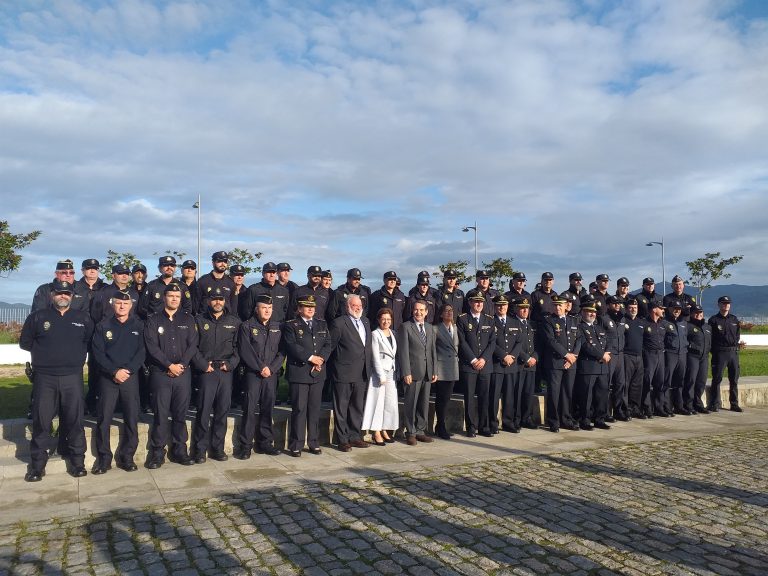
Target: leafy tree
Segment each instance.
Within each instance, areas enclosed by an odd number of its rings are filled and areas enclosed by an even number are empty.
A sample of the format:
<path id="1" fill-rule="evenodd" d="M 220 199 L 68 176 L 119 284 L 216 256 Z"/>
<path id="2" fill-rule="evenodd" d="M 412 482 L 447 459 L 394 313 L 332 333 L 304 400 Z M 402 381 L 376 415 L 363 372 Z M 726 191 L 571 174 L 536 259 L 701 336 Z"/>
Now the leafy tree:
<path id="1" fill-rule="evenodd" d="M 177 251 L 169 249 L 165 251 L 165 254 L 173 256 L 177 261 L 180 265 L 185 258 L 186 252 Z M 159 252 L 154 252 L 153 255 L 157 256 Z"/>
<path id="2" fill-rule="evenodd" d="M 459 260 L 439 265 L 438 267 L 441 273 L 446 273 L 444 272 L 450 269 L 457 273 L 457 282 L 459 285 L 472 279 L 473 279 L 473 276 L 467 274 L 468 261 L 464 260 Z"/>
<path id="3" fill-rule="evenodd" d="M 512 258 L 496 258 L 489 263 L 483 262 L 482 264 L 483 268 L 489 272 L 492 286 L 504 292 L 507 282 L 511 278 L 515 271 L 512 266 Z"/>
<path id="4" fill-rule="evenodd" d="M 39 237 L 42 232 L 37 230 L 26 234 L 12 234 L 9 229 L 9 225 L 7 221 L 0 221 L 0 275 L 6 275 L 12 271 L 17 270 L 22 260 L 22 256 L 17 253 Z"/>
<path id="5" fill-rule="evenodd" d="M 263 253 L 259 252 L 252 253 L 248 250 L 243 248 L 235 248 L 228 251 L 230 265 L 238 264 L 243 266 L 247 275 L 253 272 L 261 272 L 261 266 L 249 266 L 262 257 Z"/>
<path id="6" fill-rule="evenodd" d="M 130 269 L 136 264 L 142 263 L 132 252 L 125 252 L 119 253 L 108 248 L 106 261 L 101 266 L 100 270 L 104 277 L 111 278 L 111 270 L 114 265 L 120 263 L 125 263 Z"/>
<path id="7" fill-rule="evenodd" d="M 698 289 L 698 294 L 697 301 L 701 305 L 704 290 L 710 288 L 713 282 L 721 278 L 729 278 L 732 274 L 725 272 L 726 268 L 736 264 L 742 260 L 743 256 L 739 255 L 721 259 L 721 252 L 706 253 L 705 256 L 694 260 L 686 262 L 690 275 L 689 282 Z"/>

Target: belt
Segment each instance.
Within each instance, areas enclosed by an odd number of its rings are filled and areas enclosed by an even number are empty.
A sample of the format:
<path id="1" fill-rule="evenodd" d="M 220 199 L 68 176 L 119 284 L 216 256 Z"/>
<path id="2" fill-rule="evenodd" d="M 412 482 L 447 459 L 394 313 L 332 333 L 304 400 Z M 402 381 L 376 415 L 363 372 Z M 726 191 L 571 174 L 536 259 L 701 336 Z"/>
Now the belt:
<path id="1" fill-rule="evenodd" d="M 713 351 L 718 351 L 716 352 L 723 351 L 733 351 L 738 350 L 738 346 L 732 346 L 730 347 L 720 347 L 716 349 L 713 349 Z"/>

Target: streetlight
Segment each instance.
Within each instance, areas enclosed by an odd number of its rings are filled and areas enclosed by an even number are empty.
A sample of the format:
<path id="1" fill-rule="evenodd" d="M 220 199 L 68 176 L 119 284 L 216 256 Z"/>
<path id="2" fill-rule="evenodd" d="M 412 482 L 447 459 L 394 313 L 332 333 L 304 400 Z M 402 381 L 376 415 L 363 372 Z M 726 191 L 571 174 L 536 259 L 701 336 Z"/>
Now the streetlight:
<path id="1" fill-rule="evenodd" d="M 662 272 L 662 297 L 666 294 L 666 290 L 665 283 L 666 285 L 665 276 L 665 254 L 663 236 L 660 241 L 656 241 L 648 242 L 645 245 L 651 247 L 658 244 L 661 248 Z"/>
<path id="2" fill-rule="evenodd" d="M 198 200 L 193 204 L 193 208 L 197 209 L 198 213 L 198 218 L 197 241 L 197 266 L 200 267 L 202 266 L 201 257 L 201 211 L 202 213 L 201 204 L 201 194 L 198 195 Z"/>
<path id="3" fill-rule="evenodd" d="M 477 221 L 475 221 L 473 226 L 465 226 L 462 230 L 462 232 L 468 232 L 472 229 L 474 232 L 474 250 L 475 268 L 475 272 L 479 271 L 478 262 L 478 234 Z"/>

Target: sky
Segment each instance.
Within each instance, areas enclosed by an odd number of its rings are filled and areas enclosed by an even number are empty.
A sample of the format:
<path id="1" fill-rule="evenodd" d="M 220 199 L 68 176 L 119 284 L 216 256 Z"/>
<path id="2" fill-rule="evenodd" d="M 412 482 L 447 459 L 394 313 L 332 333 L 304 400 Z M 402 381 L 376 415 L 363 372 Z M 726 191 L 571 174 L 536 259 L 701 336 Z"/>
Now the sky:
<path id="1" fill-rule="evenodd" d="M 664 240 L 666 277 L 686 273 L 685 263 L 709 252 L 743 256 L 728 283 L 766 285 L 768 227 L 768 3 L 761 0 L 503 0 L 376 2 L 203 0 L 151 1 L 5 0 L 0 5 L 0 215 L 15 233 L 42 230 L 42 236 L 24 251 L 21 268 L 0 280 L 0 301 L 30 303 L 35 287 L 51 280 L 57 259 L 106 258 L 107 250 L 135 253 L 154 271 L 158 255 L 172 249 L 197 259 L 197 222 L 201 215 L 203 274 L 210 269 L 210 253 L 239 247 L 264 254 L 260 261 L 289 262 L 300 285 L 310 264 L 332 270 L 338 285 L 349 267 L 359 267 L 369 287 L 380 288 L 383 271 L 396 270 L 408 289 L 419 271 L 462 258 L 474 269 L 474 232 L 461 230 L 476 223 L 479 263 L 503 256 L 528 275 L 530 289 L 545 270 L 555 273 L 555 288 L 565 289 L 569 272 L 580 271 L 588 282 L 598 273 L 628 277 L 634 290 L 646 275 L 661 280 L 661 249 L 645 243 Z M 201 211 L 192 207 L 200 194 Z"/>

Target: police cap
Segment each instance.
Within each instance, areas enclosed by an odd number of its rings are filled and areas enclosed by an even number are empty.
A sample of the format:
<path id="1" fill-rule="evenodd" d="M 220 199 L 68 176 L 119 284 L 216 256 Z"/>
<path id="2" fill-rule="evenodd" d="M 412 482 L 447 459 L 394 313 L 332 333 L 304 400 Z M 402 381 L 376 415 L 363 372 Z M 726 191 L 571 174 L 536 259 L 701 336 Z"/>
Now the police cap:
<path id="1" fill-rule="evenodd" d="M 211 259 L 214 262 L 226 262 L 229 260 L 229 256 L 227 252 L 225 251 L 217 251 L 212 254 Z"/>
<path id="2" fill-rule="evenodd" d="M 529 299 L 527 297 L 519 296 L 520 297 L 516 297 L 513 301 L 514 306 L 522 308 L 529 308 L 531 304 L 530 303 Z"/>
<path id="3" fill-rule="evenodd" d="M 717 303 L 718 301 L 718 304 L 728 303 L 729 304 L 732 302 L 730 297 L 726 295 L 722 295 L 724 296 L 719 297 Z"/>
<path id="4" fill-rule="evenodd" d="M 597 275 L 595 280 L 596 282 L 600 282 L 605 281 L 605 282 L 609 281 L 609 277 L 608 274 L 606 274 L 602 273 L 604 274 L 599 274 Z"/>
<path id="5" fill-rule="evenodd" d="M 569 301 L 561 295 L 556 293 L 553 293 L 551 297 L 553 303 L 556 304 L 565 304 Z"/>
<path id="6" fill-rule="evenodd" d="M 501 294 L 499 294 L 493 297 L 493 303 L 496 305 L 502 305 L 509 304 L 509 302 L 505 295 Z"/>
<path id="7" fill-rule="evenodd" d="M 275 263 L 273 262 L 268 262 L 263 265 L 262 269 L 262 273 L 275 272 L 277 272 L 277 267 Z"/>
<path id="8" fill-rule="evenodd" d="M 57 262 L 56 266 L 56 270 L 58 271 L 63 270 L 74 270 L 73 262 L 69 259 L 65 259 Z"/>
<path id="9" fill-rule="evenodd" d="M 175 267 L 177 263 L 175 257 L 168 255 L 159 258 L 158 267 L 170 266 L 174 266 Z"/>
<path id="10" fill-rule="evenodd" d="M 483 302 L 485 301 L 485 297 L 480 291 L 476 290 L 471 290 L 467 295 L 467 299 L 470 301 L 479 301 Z"/>
<path id="11" fill-rule="evenodd" d="M 350 279 L 360 279 L 363 277 L 359 268 L 352 268 L 347 271 L 347 278 Z"/>
<path id="12" fill-rule="evenodd" d="M 651 277 L 647 277 L 643 279 L 642 284 L 645 285 L 655 284 L 655 280 Z"/>
<path id="13" fill-rule="evenodd" d="M 392 280 L 397 280 L 397 275 L 395 271 L 388 271 L 384 273 L 383 277 L 383 281 Z"/>
<path id="14" fill-rule="evenodd" d="M 629 280 L 625 277 L 620 277 L 617 281 L 617 286 L 628 286 L 630 285 Z"/>
<path id="15" fill-rule="evenodd" d="M 677 275 L 676 275 L 672 278 L 672 282 L 684 282 L 683 278 L 681 276 Z"/>
<path id="16" fill-rule="evenodd" d="M 550 280 L 554 280 L 554 277 L 552 273 L 550 272 L 543 272 L 541 276 L 541 281 Z"/>
<path id="17" fill-rule="evenodd" d="M 527 280 L 526 275 L 522 272 L 514 272 L 511 279 L 513 281 L 525 281 Z"/>
<path id="18" fill-rule="evenodd" d="M 112 267 L 111 271 L 113 275 L 116 274 L 130 274 L 130 270 L 126 264 L 121 262 L 114 265 Z"/>
<path id="19" fill-rule="evenodd" d="M 321 267 L 317 265 L 312 265 L 314 266 L 309 266 L 307 270 L 307 276 L 310 277 L 317 276 L 321 276 L 322 272 L 322 271 Z"/>
<path id="20" fill-rule="evenodd" d="M 323 270 L 321 273 L 321 277 L 324 278 L 333 278 L 332 272 L 329 270 Z"/>
<path id="21" fill-rule="evenodd" d="M 590 282 L 589 287 L 590 290 L 597 290 L 597 283 L 595 282 Z"/>
<path id="22" fill-rule="evenodd" d="M 586 306 L 594 304 L 596 301 L 596 297 L 592 294 L 586 294 L 580 298 L 580 306 Z"/>
<path id="23" fill-rule="evenodd" d="M 682 309 L 682 303 L 678 300 L 674 300 L 670 302 L 670 303 L 667 307 L 668 309 L 672 309 L 677 308 Z"/>
<path id="24" fill-rule="evenodd" d="M 703 307 L 699 306 L 701 305 L 696 304 L 691 307 L 691 314 L 700 313 L 704 312 Z"/>
<path id="25" fill-rule="evenodd" d="M 632 306 L 630 305 L 638 306 L 638 302 L 637 298 L 633 297 L 629 297 L 625 302 L 626 306 Z"/>
<path id="26" fill-rule="evenodd" d="M 261 294 L 256 297 L 256 304 L 267 304 L 271 305 L 273 302 L 272 297 L 266 294 Z"/>
<path id="27" fill-rule="evenodd" d="M 662 301 L 657 299 L 655 299 L 650 302 L 649 303 L 649 307 L 650 309 L 659 308 L 664 308 Z"/>
<path id="28" fill-rule="evenodd" d="M 89 258 L 91 259 L 86 259 L 82 261 L 82 265 L 81 268 L 84 269 L 98 269 L 100 268 L 100 264 L 98 260 L 93 258 Z"/>
<path id="29" fill-rule="evenodd" d="M 606 300 L 607 305 L 608 304 L 620 304 L 624 303 L 624 299 L 620 297 L 615 295 L 610 295 Z"/>
<path id="30" fill-rule="evenodd" d="M 165 287 L 164 292 L 166 294 L 172 292 L 181 292 L 181 289 L 179 285 L 175 282 L 171 282 Z"/>
<path id="31" fill-rule="evenodd" d="M 293 270 L 290 265 L 291 264 L 284 262 L 282 262 L 277 264 L 277 270 L 280 271 L 291 271 Z"/>
<path id="32" fill-rule="evenodd" d="M 242 265 L 238 264 L 237 264 L 230 266 L 229 271 L 230 276 L 235 275 L 245 275 L 245 269 Z"/>
<path id="33" fill-rule="evenodd" d="M 481 279 L 490 278 L 490 273 L 486 270 L 477 270 L 476 273 L 476 279 Z"/>
<path id="34" fill-rule="evenodd" d="M 297 302 L 299 306 L 312 307 L 316 307 L 316 301 L 314 296 L 312 295 L 308 295 Z"/>
<path id="35" fill-rule="evenodd" d="M 182 264 L 182 269 L 192 269 L 196 270 L 197 265 L 196 264 L 193 260 L 185 260 Z"/>
<path id="36" fill-rule="evenodd" d="M 225 296 L 222 291 L 220 287 L 216 287 L 208 294 L 208 298 L 212 300 L 215 299 L 219 299 L 224 300 Z"/>
<path id="37" fill-rule="evenodd" d="M 147 272 L 146 266 L 145 266 L 141 263 L 136 263 L 132 268 L 132 273 L 134 273 L 138 271 L 140 271 L 146 274 Z"/>
<path id="38" fill-rule="evenodd" d="M 451 269 L 446 269 L 443 274 L 444 278 L 457 278 L 458 276 L 457 272 L 455 270 Z"/>
<path id="39" fill-rule="evenodd" d="M 576 295 L 573 293 L 569 291 L 565 291 L 561 293 L 560 292 L 560 296 L 567 301 L 573 303 L 576 301 Z"/>
<path id="40" fill-rule="evenodd" d="M 597 308 L 596 308 L 594 303 L 591 303 L 586 305 L 582 305 L 580 308 L 581 311 L 593 312 L 597 312 Z"/>
<path id="41" fill-rule="evenodd" d="M 129 301 L 131 300 L 131 296 L 128 292 L 124 291 L 118 291 L 113 294 L 112 298 L 113 302 L 114 300 L 123 301 Z"/>
<path id="42" fill-rule="evenodd" d="M 428 276 L 423 276 L 420 274 L 418 275 L 416 284 L 419 286 L 426 285 L 428 286 L 430 284 L 430 280 Z"/>
<path id="43" fill-rule="evenodd" d="M 576 280 L 580 281 L 583 279 L 581 273 L 577 272 L 574 272 L 569 275 L 569 281 L 573 281 Z"/>
<path id="44" fill-rule="evenodd" d="M 63 280 L 54 280 L 52 283 L 52 291 L 58 293 L 67 293 L 72 294 L 74 290 L 73 284 L 67 281 Z"/>

